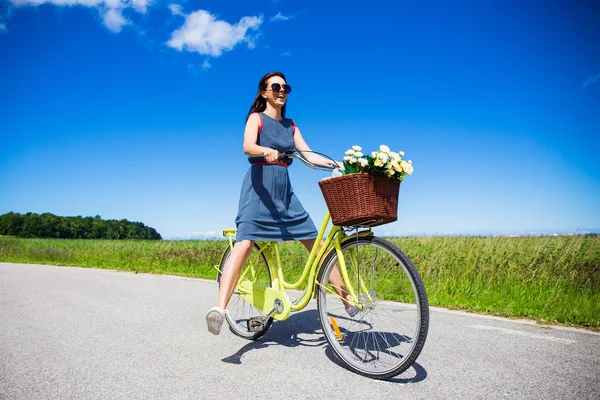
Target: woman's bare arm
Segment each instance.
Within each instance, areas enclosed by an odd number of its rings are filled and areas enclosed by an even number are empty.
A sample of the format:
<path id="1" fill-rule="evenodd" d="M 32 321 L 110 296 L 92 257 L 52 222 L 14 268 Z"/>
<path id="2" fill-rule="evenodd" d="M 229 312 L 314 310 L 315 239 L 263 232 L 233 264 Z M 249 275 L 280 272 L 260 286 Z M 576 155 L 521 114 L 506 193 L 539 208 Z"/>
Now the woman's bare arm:
<path id="1" fill-rule="evenodd" d="M 252 157 L 265 157 L 265 160 L 270 163 L 277 162 L 279 157 L 279 154 L 277 150 L 266 147 L 260 146 L 257 143 L 261 121 L 260 116 L 255 113 L 250 115 L 247 121 L 244 134 L 243 149 L 245 154 Z"/>

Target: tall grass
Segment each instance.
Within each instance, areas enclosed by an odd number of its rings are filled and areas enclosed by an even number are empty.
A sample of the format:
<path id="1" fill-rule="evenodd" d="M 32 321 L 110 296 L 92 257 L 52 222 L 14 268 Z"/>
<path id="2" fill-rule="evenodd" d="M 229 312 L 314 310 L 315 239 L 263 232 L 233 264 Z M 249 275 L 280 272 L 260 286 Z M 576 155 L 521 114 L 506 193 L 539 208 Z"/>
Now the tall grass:
<path id="1" fill-rule="evenodd" d="M 410 239 L 390 239 L 405 251 L 417 266 L 423 278 L 431 304 L 454 308 L 460 308 L 502 315 L 533 318 L 546 321 L 600 328 L 600 237 L 560 236 L 556 237 L 457 237 L 441 237 Z"/>
<path id="2" fill-rule="evenodd" d="M 600 329 L 600 237 L 559 236 L 555 237 L 437 237 L 388 238 L 411 258 L 420 272 L 432 305 L 476 311 L 507 316 L 533 318 L 540 321 L 561 323 Z M 114 269 L 151 273 L 161 273 L 214 279 L 221 255 L 227 245 L 227 241 L 153 241 L 133 240 L 121 241 L 99 240 L 22 239 L 9 237 L 0 237 L 0 261 L 5 262 L 51 264 Z M 299 243 L 287 242 L 280 247 L 287 281 L 299 278 L 307 253 Z"/>
<path id="3" fill-rule="evenodd" d="M 208 278 L 214 277 L 216 271 L 213 266 L 219 264 L 221 255 L 228 243 L 220 240 L 208 241 L 162 241 L 140 240 L 96 240 L 74 239 L 26 239 L 10 237 L 0 237 L 0 261 L 22 263 L 33 263 L 114 269 L 148 273 L 169 274 Z"/>

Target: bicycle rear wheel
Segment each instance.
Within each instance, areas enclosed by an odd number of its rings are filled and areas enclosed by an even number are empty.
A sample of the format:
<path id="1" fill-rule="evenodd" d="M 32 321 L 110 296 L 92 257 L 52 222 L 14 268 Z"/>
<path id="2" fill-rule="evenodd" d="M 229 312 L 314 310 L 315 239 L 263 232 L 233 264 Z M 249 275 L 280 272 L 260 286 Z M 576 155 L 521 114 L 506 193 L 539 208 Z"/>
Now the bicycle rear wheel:
<path id="1" fill-rule="evenodd" d="M 351 317 L 346 310 L 345 304 L 329 282 L 330 275 L 339 261 L 335 251 L 330 254 L 324 263 L 318 279 L 318 307 L 321 325 L 331 348 L 347 368 L 359 374 L 376 379 L 386 379 L 401 373 L 410 367 L 420 354 L 427 336 L 429 321 L 429 309 L 427 296 L 420 275 L 408 257 L 396 246 L 382 239 L 373 237 L 361 237 L 356 240 L 351 238 L 341 245 L 348 274 L 348 281 L 345 285 L 353 288 L 358 297 L 358 313 Z"/>
<path id="2" fill-rule="evenodd" d="M 254 340 L 262 336 L 270 327 L 274 318 L 267 318 L 264 313 L 240 297 L 239 292 L 236 287 L 233 293 L 227 307 L 226 319 L 230 328 L 231 332 L 245 339 Z M 258 245 L 255 243 L 248 257 L 242 267 L 238 284 L 243 280 L 246 280 L 269 287 L 271 286 L 271 278 L 267 262 Z M 231 253 L 231 247 L 228 247 L 225 252 L 219 270 L 222 271 Z M 216 280 L 220 283 L 221 273 L 219 272 Z"/>

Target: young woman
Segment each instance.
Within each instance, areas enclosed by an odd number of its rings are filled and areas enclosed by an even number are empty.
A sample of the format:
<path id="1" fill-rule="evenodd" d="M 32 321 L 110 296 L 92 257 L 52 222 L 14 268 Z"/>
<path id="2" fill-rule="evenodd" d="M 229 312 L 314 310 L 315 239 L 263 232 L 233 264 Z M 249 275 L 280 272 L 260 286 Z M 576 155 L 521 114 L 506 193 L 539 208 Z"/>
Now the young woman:
<path id="1" fill-rule="evenodd" d="M 250 167 L 243 181 L 236 220 L 237 230 L 235 245 L 222 272 L 217 306 L 210 309 L 206 315 L 208 330 L 218 336 L 224 320 L 225 310 L 236 285 L 242 265 L 248 256 L 256 240 L 265 241 L 299 240 L 310 252 L 313 248 L 318 232 L 312 220 L 294 193 L 290 181 L 287 164 L 279 160 L 279 155 L 295 149 L 311 162 L 318 165 L 332 166 L 332 161 L 311 152 L 300 131 L 292 119 L 286 118 L 286 101 L 292 89 L 281 72 L 273 72 L 265 75 L 259 82 L 257 94 L 247 116 L 243 144 L 244 153 L 249 156 Z M 342 280 L 339 272 L 331 278 L 331 283 L 337 287 L 342 287 Z M 347 310 L 352 316 L 355 312 L 354 307 L 348 307 Z"/>

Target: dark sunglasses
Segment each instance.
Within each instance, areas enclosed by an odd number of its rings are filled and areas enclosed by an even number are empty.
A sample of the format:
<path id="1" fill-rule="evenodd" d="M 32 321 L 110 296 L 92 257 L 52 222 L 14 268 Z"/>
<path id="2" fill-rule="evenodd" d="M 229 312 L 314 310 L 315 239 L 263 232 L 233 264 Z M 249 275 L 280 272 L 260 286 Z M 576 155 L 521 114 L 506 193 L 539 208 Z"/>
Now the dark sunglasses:
<path id="1" fill-rule="evenodd" d="M 285 84 L 281 85 L 278 83 L 273 83 L 271 86 L 271 90 L 274 92 L 279 92 L 282 90 L 287 94 L 291 93 L 292 89 L 293 88 L 289 85 Z"/>

